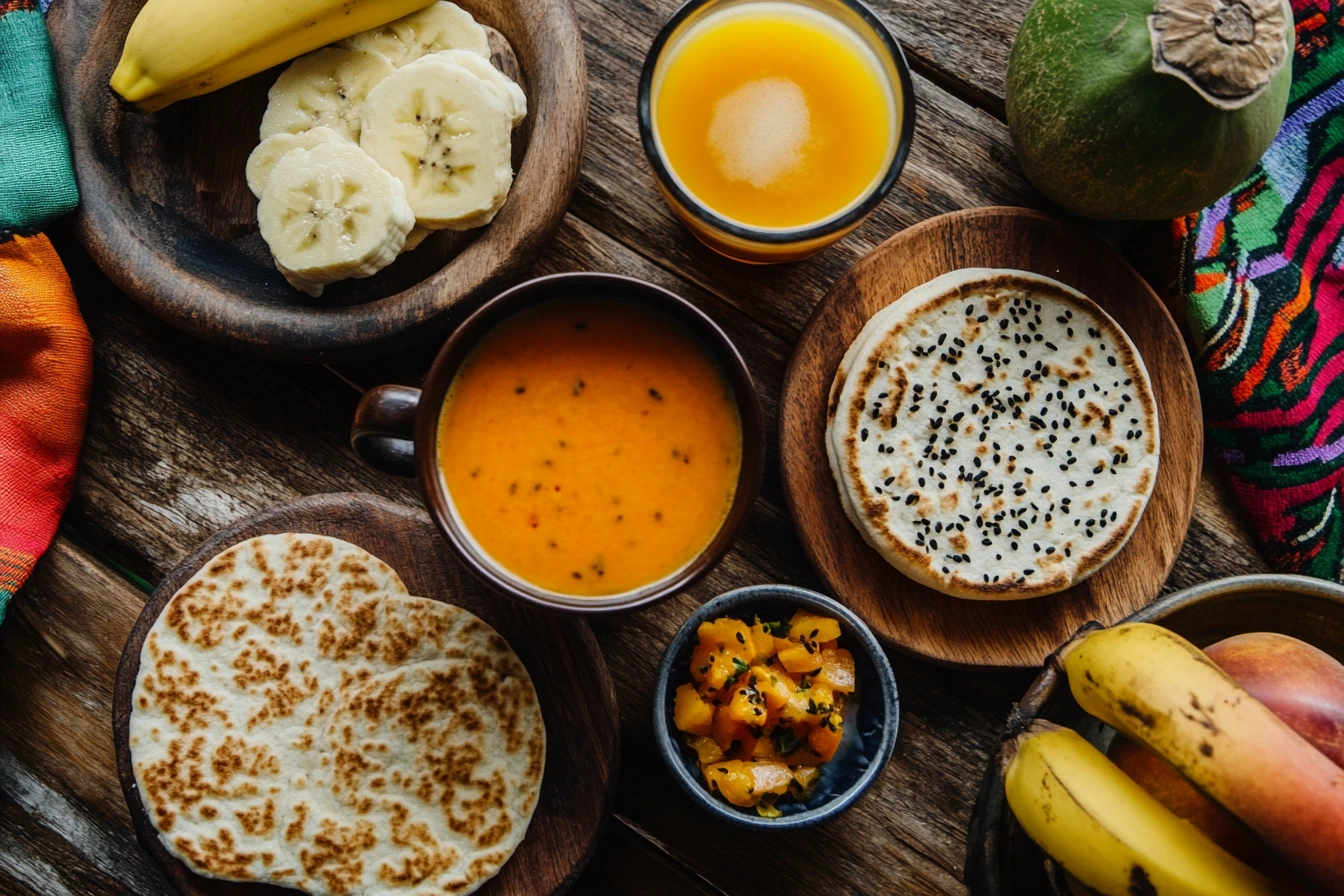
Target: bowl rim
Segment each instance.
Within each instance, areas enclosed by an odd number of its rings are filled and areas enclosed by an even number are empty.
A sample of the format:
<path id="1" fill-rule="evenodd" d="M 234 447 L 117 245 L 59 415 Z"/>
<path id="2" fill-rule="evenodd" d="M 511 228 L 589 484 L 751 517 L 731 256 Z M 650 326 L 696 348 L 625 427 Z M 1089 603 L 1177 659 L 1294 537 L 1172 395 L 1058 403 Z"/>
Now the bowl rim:
<path id="1" fill-rule="evenodd" d="M 861 0 L 831 0 L 848 8 L 872 31 L 891 59 L 898 81 L 896 88 L 900 94 L 896 99 L 901 120 L 891 161 L 881 179 L 864 194 L 862 200 L 841 214 L 812 223 L 790 228 L 768 228 L 754 227 L 722 216 L 694 197 L 683 187 L 665 160 L 654 136 L 651 96 L 655 68 L 668 42 L 681 24 L 704 7 L 725 0 L 687 0 L 666 22 L 656 36 L 645 58 L 637 90 L 637 119 L 644 152 L 660 186 L 667 190 L 684 211 L 706 226 L 739 239 L 764 245 L 785 245 L 819 239 L 850 230 L 882 202 L 894 186 L 904 166 L 914 139 L 916 107 L 912 76 L 902 48 L 872 9 Z"/>
<path id="2" fill-rule="evenodd" d="M 998 766 L 998 749 L 993 749 L 987 761 L 985 773 L 968 822 L 966 853 L 963 863 L 963 880 L 972 896 L 1001 896 L 1008 891 L 1001 874 L 1005 845 L 1001 820 L 1008 809 L 1002 780 Z M 1344 584 L 1302 575 L 1283 573 L 1257 573 L 1219 578 L 1196 584 L 1160 597 L 1117 623 L 1158 621 L 1180 608 L 1207 598 L 1227 597 L 1259 592 L 1290 591 L 1311 596 L 1344 608 Z M 1060 676 L 1047 659 L 1040 673 L 1033 681 L 1019 703 L 1014 705 L 1009 717 L 1009 726 L 1037 717 L 1060 682 Z"/>
<path id="3" fill-rule="evenodd" d="M 116 58 L 89 50 L 123 42 L 123 22 L 77 15 L 59 3 L 49 22 L 81 201 L 71 219 L 73 232 L 101 272 L 119 289 L 172 328 L 229 350 L 289 363 L 350 361 L 383 356 L 401 347 L 439 339 L 458 317 L 503 286 L 518 280 L 560 228 L 578 183 L 587 131 L 589 96 L 581 28 L 571 0 L 543 3 L 541 15 L 519 15 L 520 28 L 482 8 L 482 3 L 463 0 L 478 20 L 505 35 L 525 75 L 529 104 L 527 148 L 518 167 L 510 197 L 494 220 L 444 265 L 399 291 L 348 305 L 322 304 L 274 281 L 286 302 L 263 301 L 236 282 L 239 269 L 262 273 L 235 241 L 212 236 L 173 214 L 169 231 L 142 207 L 149 201 L 130 190 L 128 177 L 103 149 L 103 127 L 122 127 L 123 118 L 135 114 L 120 107 L 105 81 Z M 170 239 L 190 237 L 191 247 L 179 248 Z"/>
<path id="4" fill-rule="evenodd" d="M 837 601 L 815 591 L 785 584 L 759 584 L 734 589 L 711 599 L 690 615 L 670 641 L 660 663 L 654 686 L 653 726 L 660 754 L 682 790 L 695 802 L 712 814 L 742 828 L 785 830 L 812 826 L 838 815 L 856 802 L 878 777 L 891 759 L 898 733 L 900 712 L 898 686 L 890 662 L 873 633 L 861 619 Z M 875 757 L 850 787 L 821 806 L 798 813 L 770 819 L 740 811 L 711 794 L 687 769 L 682 759 L 682 747 L 673 736 L 669 719 L 674 667 L 677 657 L 701 622 L 716 614 L 729 614 L 741 607 L 765 600 L 795 601 L 804 606 L 834 614 L 847 626 L 875 667 L 885 715 L 881 740 Z"/>
<path id="5" fill-rule="evenodd" d="M 523 602 L 553 610 L 585 614 L 621 612 L 655 603 L 683 590 L 715 566 L 732 547 L 751 514 L 763 478 L 767 437 L 754 379 L 734 343 L 712 318 L 685 298 L 652 283 L 624 275 L 590 272 L 569 272 L 538 277 L 505 290 L 486 302 L 454 330 L 435 358 L 423 383 L 414 427 L 415 473 L 423 500 L 447 544 L 476 577 L 496 591 Z M 636 302 L 667 315 L 691 331 L 718 362 L 737 402 L 742 436 L 741 464 L 737 490 L 721 527 L 704 549 L 676 572 L 640 588 L 607 597 L 567 596 L 528 585 L 509 575 L 478 546 L 452 511 L 451 500 L 437 464 L 438 418 L 456 372 L 483 335 L 499 323 L 528 306 L 576 294 Z"/>

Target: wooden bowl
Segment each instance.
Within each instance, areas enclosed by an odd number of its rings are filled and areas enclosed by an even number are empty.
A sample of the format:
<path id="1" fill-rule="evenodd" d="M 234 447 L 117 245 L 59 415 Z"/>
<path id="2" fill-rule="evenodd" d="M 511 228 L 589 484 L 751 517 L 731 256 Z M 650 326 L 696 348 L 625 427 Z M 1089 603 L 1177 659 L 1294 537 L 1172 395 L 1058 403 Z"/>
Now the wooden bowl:
<path id="1" fill-rule="evenodd" d="M 883 641 L 917 658 L 960 667 L 1032 668 L 1087 620 L 1112 624 L 1154 600 L 1173 566 L 1189 525 L 1202 464 L 1203 432 L 1197 383 L 1182 335 L 1163 303 L 1138 273 L 1113 250 L 1083 228 L 1025 208 L 977 208 L 935 217 L 896 234 L 849 269 L 814 309 L 786 372 L 780 407 L 780 461 L 785 492 L 802 546 L 836 597 L 864 618 Z M 970 267 L 1009 268 L 1030 271 L 1061 281 L 1087 295 L 1118 322 L 1136 346 L 1149 373 L 1160 420 L 1160 464 L 1155 488 L 1137 528 L 1123 549 L 1091 577 L 1057 594 L 1022 600 L 965 600 L 945 595 L 903 576 L 869 545 L 843 511 L 824 447 L 828 399 L 842 356 L 869 318 L 911 289 L 947 272 Z"/>
<path id="2" fill-rule="evenodd" d="M 1310 643 L 1344 662 L 1344 585 L 1293 575 L 1249 575 L 1216 580 L 1162 597 L 1126 620 L 1160 623 L 1202 647 L 1238 634 L 1260 631 L 1280 632 Z M 971 896 L 1039 896 L 1057 891 L 1043 853 L 1021 830 L 1006 803 L 996 755 L 992 756 L 970 821 L 965 878 Z M 1041 717 L 1076 730 L 1104 750 L 1114 731 L 1082 711 L 1073 699 L 1066 681 L 1047 665 L 1013 713 L 1023 721 Z"/>
<path id="3" fill-rule="evenodd" d="M 74 229 L 94 260 L 118 287 L 168 323 L 208 342 L 286 361 L 330 361 L 377 355 L 444 332 L 454 309 L 499 291 L 522 273 L 560 224 L 577 181 L 587 117 L 586 71 L 578 23 L 570 0 L 534 4 L 516 0 L 461 0 L 461 5 L 491 29 L 496 65 L 518 77 L 528 97 L 528 116 L 513 134 L 515 179 L 509 199 L 490 226 L 469 232 L 436 234 L 373 277 L 332 284 L 320 300 L 291 287 L 276 270 L 256 223 L 256 200 L 245 183 L 245 161 L 255 145 L 268 91 L 281 67 L 150 115 L 123 104 L 107 85 L 127 33 L 144 0 L 65 0 L 53 7 L 48 20 L 81 199 Z"/>
<path id="4" fill-rule="evenodd" d="M 147 601 L 124 646 L 113 694 L 113 732 L 118 774 L 138 840 L 181 896 L 284 896 L 298 891 L 277 886 L 209 879 L 198 875 L 166 850 L 144 806 L 134 774 L 129 743 L 129 721 L 142 648 L 149 631 L 175 593 L 214 556 L 237 543 L 264 534 L 295 532 L 330 536 L 358 544 L 391 566 L 415 595 L 451 603 L 478 615 L 503 636 L 528 669 L 536 688 L 547 733 L 547 753 L 540 798 L 525 839 L 498 874 L 479 889 L 480 896 L 555 896 L 569 889 L 591 856 L 610 811 L 619 765 L 619 719 L 613 683 L 592 630 L 583 620 L 549 615 L 523 605 L 498 600 L 463 573 L 442 548 L 432 523 L 424 513 L 371 495 L 350 493 L 308 496 L 258 512 L 215 534 L 167 574 Z"/>

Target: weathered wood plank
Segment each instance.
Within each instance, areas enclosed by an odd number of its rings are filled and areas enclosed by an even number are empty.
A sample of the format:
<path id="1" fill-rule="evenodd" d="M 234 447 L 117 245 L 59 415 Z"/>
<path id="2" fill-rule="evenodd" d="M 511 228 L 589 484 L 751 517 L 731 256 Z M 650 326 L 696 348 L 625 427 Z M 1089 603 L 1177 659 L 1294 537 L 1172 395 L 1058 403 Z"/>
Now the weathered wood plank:
<path id="1" fill-rule="evenodd" d="M 602 840 L 585 873 L 570 892 L 576 896 L 627 896 L 638 893 L 642 896 L 726 896 L 725 892 L 704 879 L 694 875 L 624 818 L 616 816 L 609 821 Z"/>
<path id="2" fill-rule="evenodd" d="M 5 682 L 5 697 L 0 706 L 0 892 L 20 883 L 39 893 L 170 895 L 171 891 L 157 869 L 135 841 L 114 767 L 110 722 L 112 687 L 121 646 L 142 606 L 145 595 L 60 536 L 10 605 L 9 618 L 0 631 L 0 681 Z"/>

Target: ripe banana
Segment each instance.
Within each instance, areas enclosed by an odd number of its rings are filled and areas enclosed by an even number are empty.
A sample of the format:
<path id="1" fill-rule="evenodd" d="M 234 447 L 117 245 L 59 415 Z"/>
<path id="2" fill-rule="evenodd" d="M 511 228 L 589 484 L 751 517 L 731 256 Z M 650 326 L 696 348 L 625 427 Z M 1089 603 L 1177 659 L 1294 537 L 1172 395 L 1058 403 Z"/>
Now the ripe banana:
<path id="1" fill-rule="evenodd" d="M 396 259 L 415 221 L 401 184 L 352 142 L 324 142 L 311 149 L 294 149 L 284 155 L 271 171 L 257 209 L 261 235 L 271 249 L 278 269 L 297 288 L 319 297 L 324 285 L 345 278 L 370 276 Z"/>
<path id="2" fill-rule="evenodd" d="M 109 82 L 117 94 L 151 112 L 182 99 L 208 93 L 327 44 L 381 25 L 430 5 L 424 0 L 215 0 L 204 4 L 194 0 L 148 0 L 130 27 L 121 58 Z"/>
<path id="3" fill-rule="evenodd" d="M 1077 732 L 1037 720 L 1005 745 L 1001 759 L 1007 802 L 1026 833 L 1069 873 L 1102 896 L 1129 896 L 1142 893 L 1169 896 L 1268 896 L 1277 892 L 1273 883 L 1215 845 L 1190 824 L 1177 817 L 1125 775 Z"/>
<path id="4" fill-rule="evenodd" d="M 378 52 L 388 58 L 394 66 L 401 67 L 427 54 L 448 49 L 464 49 L 488 58 L 490 54 L 487 33 L 469 13 L 447 0 L 438 0 L 415 13 L 355 35 L 341 42 L 341 46 Z"/>
<path id="5" fill-rule="evenodd" d="M 1167 629 L 1150 624 L 1132 623 L 1086 633 L 1064 647 L 1059 656 L 1075 699 L 1083 709 L 1164 757 L 1192 782 L 1240 818 L 1291 865 L 1326 893 L 1344 893 L 1344 772 L 1219 669 L 1195 646 Z"/>

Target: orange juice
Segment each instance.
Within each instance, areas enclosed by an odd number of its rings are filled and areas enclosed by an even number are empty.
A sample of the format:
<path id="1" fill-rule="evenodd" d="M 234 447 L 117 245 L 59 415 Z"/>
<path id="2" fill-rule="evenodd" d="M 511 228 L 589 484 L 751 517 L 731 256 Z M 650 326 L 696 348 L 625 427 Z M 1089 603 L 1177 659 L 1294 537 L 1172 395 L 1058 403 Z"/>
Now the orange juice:
<path id="1" fill-rule="evenodd" d="M 826 221 L 860 203 L 880 183 L 894 159 L 898 128 L 896 98 L 875 52 L 847 25 L 805 3 L 765 0 L 723 6 L 691 25 L 666 48 L 650 94 L 654 132 L 665 162 L 684 189 L 702 205 L 728 220 L 754 228 L 791 229 Z"/>

